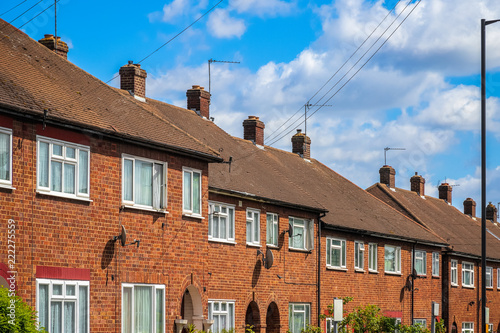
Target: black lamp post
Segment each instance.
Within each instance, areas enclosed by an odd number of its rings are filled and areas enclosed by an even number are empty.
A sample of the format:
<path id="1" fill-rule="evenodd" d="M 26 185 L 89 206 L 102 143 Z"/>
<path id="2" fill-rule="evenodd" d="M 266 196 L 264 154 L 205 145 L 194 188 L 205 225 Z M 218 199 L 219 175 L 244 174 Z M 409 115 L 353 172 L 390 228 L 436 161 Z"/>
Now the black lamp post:
<path id="1" fill-rule="evenodd" d="M 490 24 L 500 21 L 500 20 L 493 20 L 487 21 L 484 19 L 481 20 L 481 224 L 482 254 L 481 267 L 482 271 L 481 278 L 481 327 L 481 332 L 486 333 L 486 215 L 485 209 L 486 205 L 486 83 L 485 74 L 486 76 L 485 53 L 486 48 L 485 41 L 485 27 Z"/>

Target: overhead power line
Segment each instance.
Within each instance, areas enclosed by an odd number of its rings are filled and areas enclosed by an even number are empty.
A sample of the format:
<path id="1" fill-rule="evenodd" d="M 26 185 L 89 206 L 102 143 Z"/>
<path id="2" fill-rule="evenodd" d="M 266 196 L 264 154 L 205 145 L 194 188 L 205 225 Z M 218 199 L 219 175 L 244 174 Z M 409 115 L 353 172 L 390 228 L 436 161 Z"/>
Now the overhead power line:
<path id="1" fill-rule="evenodd" d="M 16 8 L 27 1 L 29 0 L 25 0 L 21 2 L 8 10 L 0 14 L 0 16 L 2 16 L 8 13 Z"/>

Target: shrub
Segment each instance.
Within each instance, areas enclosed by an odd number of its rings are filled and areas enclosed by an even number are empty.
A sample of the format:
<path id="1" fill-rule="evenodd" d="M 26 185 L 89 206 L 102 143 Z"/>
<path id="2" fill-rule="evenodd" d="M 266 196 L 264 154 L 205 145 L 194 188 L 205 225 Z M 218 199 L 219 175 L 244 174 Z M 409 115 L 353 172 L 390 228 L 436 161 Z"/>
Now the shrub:
<path id="1" fill-rule="evenodd" d="M 7 333 L 36 333 L 47 332 L 42 328 L 37 328 L 37 319 L 36 312 L 19 297 L 14 295 L 9 295 L 9 290 L 3 287 L 0 287 L 0 332 Z"/>

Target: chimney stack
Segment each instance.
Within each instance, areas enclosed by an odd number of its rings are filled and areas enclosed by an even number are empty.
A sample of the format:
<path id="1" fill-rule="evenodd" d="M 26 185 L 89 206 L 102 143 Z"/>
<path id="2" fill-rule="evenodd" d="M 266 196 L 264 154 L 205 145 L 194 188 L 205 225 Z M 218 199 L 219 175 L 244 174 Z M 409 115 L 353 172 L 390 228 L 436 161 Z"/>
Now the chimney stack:
<path id="1" fill-rule="evenodd" d="M 421 196 L 425 196 L 425 179 L 416 172 L 415 171 L 415 175 L 411 177 L 410 181 L 411 185 L 411 191 L 415 192 Z"/>
<path id="2" fill-rule="evenodd" d="M 386 165 L 382 166 L 379 171 L 380 177 L 380 183 L 387 185 L 390 188 L 395 188 L 395 176 L 396 172 L 395 169 L 390 166 Z"/>
<path id="3" fill-rule="evenodd" d="M 199 115 L 209 120 L 210 114 L 209 110 L 211 94 L 202 87 L 198 85 L 192 85 L 192 89 L 188 89 L 186 93 L 187 99 L 187 109 L 196 111 L 195 112 Z"/>
<path id="4" fill-rule="evenodd" d="M 297 133 L 291 138 L 292 144 L 292 152 L 298 154 L 305 159 L 310 159 L 310 151 L 311 139 L 307 136 L 305 134 L 301 133 L 301 129 L 297 129 Z"/>
<path id="5" fill-rule="evenodd" d="M 262 146 L 264 145 L 264 128 L 266 127 L 262 121 L 258 117 L 254 116 L 248 116 L 248 119 L 243 120 L 243 139 L 251 141 L 257 145 Z"/>
<path id="6" fill-rule="evenodd" d="M 476 217 L 476 203 L 472 198 L 468 198 L 463 202 L 464 208 L 464 214 L 469 215 L 472 217 Z"/>
<path id="7" fill-rule="evenodd" d="M 487 220 L 491 220 L 493 223 L 497 223 L 497 209 L 491 202 L 487 205 L 486 210 L 486 218 Z"/>
<path id="8" fill-rule="evenodd" d="M 446 201 L 447 203 L 452 204 L 452 186 L 447 183 L 443 183 L 438 187 L 439 195 L 439 199 L 442 199 Z"/>
<path id="9" fill-rule="evenodd" d="M 38 41 L 38 42 L 54 52 L 60 56 L 65 59 L 67 59 L 67 55 L 69 50 L 68 45 L 58 37 L 55 38 L 54 35 L 50 34 L 45 34 L 43 38 Z M 57 44 L 56 42 L 57 39 Z"/>
<path id="10" fill-rule="evenodd" d="M 133 64 L 133 61 L 129 61 L 127 65 L 122 66 L 119 71 L 120 79 L 120 87 L 122 90 L 126 90 L 132 93 L 137 99 L 141 100 L 145 99 L 146 83 L 146 79 L 147 75 L 146 71 L 140 68 L 141 64 Z"/>

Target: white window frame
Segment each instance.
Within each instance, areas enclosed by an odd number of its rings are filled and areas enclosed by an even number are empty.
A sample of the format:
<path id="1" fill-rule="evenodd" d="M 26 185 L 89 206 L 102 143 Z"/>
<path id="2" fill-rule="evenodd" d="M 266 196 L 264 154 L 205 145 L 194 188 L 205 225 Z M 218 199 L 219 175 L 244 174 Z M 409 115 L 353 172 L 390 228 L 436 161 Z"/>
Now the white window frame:
<path id="1" fill-rule="evenodd" d="M 90 162 L 91 156 L 90 151 L 90 147 L 65 141 L 50 138 L 37 135 L 37 192 L 50 195 L 83 200 L 89 200 L 90 194 Z M 41 180 L 40 153 L 40 143 L 48 144 L 48 153 L 47 178 L 47 186 L 40 185 Z M 80 151 L 87 152 L 87 193 L 80 193 L 79 183 L 80 169 L 82 165 L 80 162 Z M 64 165 L 73 165 L 75 169 L 74 187 L 75 193 L 65 193 L 64 190 L 65 186 L 64 179 Z M 55 191 L 51 189 L 52 181 L 52 162 L 58 162 L 62 164 L 61 171 L 61 191 Z M 54 145 L 58 146 L 62 146 L 62 155 L 58 155 L 54 153 Z M 67 151 L 68 148 L 75 150 L 75 158 L 67 157 Z"/>
<path id="2" fill-rule="evenodd" d="M 157 211 L 165 212 L 167 208 L 167 162 L 164 162 L 141 157 L 134 156 L 126 154 L 122 154 L 122 203 L 125 207 Z M 160 207 L 155 207 L 154 202 L 158 200 L 154 197 L 155 191 L 153 188 L 152 201 L 153 205 L 147 205 L 136 203 L 136 196 L 135 179 L 136 175 L 135 173 L 136 169 L 135 167 L 136 161 L 144 162 L 153 164 L 152 176 L 153 180 L 156 175 L 155 172 L 155 165 L 161 165 L 163 169 L 163 181 L 160 185 L 160 194 L 163 199 L 160 202 Z M 132 200 L 125 200 L 125 161 L 132 161 Z M 155 185 L 154 182 L 152 182 L 154 189 Z"/>
<path id="3" fill-rule="evenodd" d="M 326 318 L 325 325 L 325 333 L 338 333 L 339 327 L 340 322 L 336 322 L 332 319 L 334 318 Z"/>
<path id="4" fill-rule="evenodd" d="M 384 269 L 385 273 L 394 274 L 401 274 L 401 247 L 397 246 L 389 245 L 385 245 L 384 248 Z M 387 256 L 387 250 L 390 248 L 394 250 L 394 270 L 387 270 L 387 265 L 388 261 Z"/>
<path id="5" fill-rule="evenodd" d="M 152 289 L 152 295 L 151 306 L 152 312 L 151 316 L 152 320 L 151 326 L 152 328 L 152 332 L 157 332 L 156 321 L 156 308 L 157 296 L 156 294 L 157 290 L 162 290 L 162 298 L 161 302 L 163 319 L 161 322 L 160 332 L 165 333 L 165 320 L 166 316 L 165 303 L 165 285 L 157 284 L 144 284 L 126 283 L 122 283 L 121 290 L 122 302 L 121 300 L 122 311 L 121 318 L 122 322 L 121 331 L 127 333 L 125 325 L 128 319 L 130 322 L 130 326 L 131 332 L 134 332 L 135 316 L 135 294 L 134 289 L 137 287 L 148 287 Z M 130 318 L 125 318 L 125 305 L 124 288 L 132 288 L 131 296 L 132 300 Z"/>
<path id="6" fill-rule="evenodd" d="M 439 268 L 440 270 L 440 256 L 439 252 L 432 252 L 432 276 L 437 277 L 440 275 Z"/>
<path id="7" fill-rule="evenodd" d="M 368 243 L 368 271 L 373 272 L 378 272 L 377 262 L 378 256 L 377 252 L 378 250 L 378 244 L 376 243 Z"/>
<path id="8" fill-rule="evenodd" d="M 70 332 L 85 333 L 90 332 L 90 285 L 89 281 L 75 280 L 71 280 L 49 279 L 41 278 L 36 280 L 36 291 L 37 295 L 36 302 L 36 310 L 38 315 L 40 315 L 42 311 L 40 304 L 40 285 L 48 285 L 48 314 L 47 312 L 48 322 L 46 329 L 49 333 L 52 322 L 51 311 L 51 303 L 56 302 L 61 303 L 61 332 L 66 333 L 64 329 L 64 317 L 65 313 L 64 308 L 64 303 L 75 303 L 75 329 Z M 87 303 L 86 315 L 86 329 L 82 332 L 80 329 L 80 314 L 81 310 L 79 301 L 81 300 L 79 287 L 87 287 L 86 296 Z M 53 290 L 53 285 L 61 286 L 63 295 L 54 295 Z M 67 286 L 74 286 L 75 290 L 75 295 L 66 295 Z M 38 325 L 42 325 L 40 321 L 40 317 L 38 317 Z"/>
<path id="9" fill-rule="evenodd" d="M 486 324 L 487 326 L 487 333 L 493 333 L 494 325 L 492 323 L 488 323 Z"/>
<path id="10" fill-rule="evenodd" d="M 415 266 L 414 268 L 418 276 L 425 276 L 427 267 L 426 264 L 426 251 L 420 250 L 415 250 L 414 253 L 415 256 L 414 261 Z M 423 271 L 421 271 L 417 270 L 417 267 L 419 267 L 419 263 L 423 269 Z"/>
<path id="11" fill-rule="evenodd" d="M 346 269 L 346 252 L 347 252 L 346 248 L 347 244 L 345 239 L 327 237 L 326 244 L 326 266 L 330 268 L 339 269 Z M 340 257 L 340 265 L 334 265 L 333 262 L 334 254 L 335 252 L 339 253 Z M 340 244 L 332 244 L 335 242 Z"/>
<path id="12" fill-rule="evenodd" d="M 234 330 L 235 326 L 235 300 L 220 300 L 214 299 L 212 300 L 208 300 L 208 320 L 214 320 L 214 315 L 219 316 L 226 316 L 226 327 L 219 328 L 212 326 L 211 331 L 213 333 L 219 333 L 224 329 L 227 331 Z M 222 310 L 222 306 L 224 303 L 226 306 L 226 310 Z M 215 310 L 217 304 L 219 310 Z M 232 306 L 232 314 L 230 309 Z M 214 325 L 218 325 L 215 323 L 214 321 Z"/>
<path id="13" fill-rule="evenodd" d="M 11 129 L 0 127 L 0 134 L 7 135 L 8 137 L 8 162 L 7 160 L 8 172 L 7 179 L 0 179 L 0 187 L 5 188 L 12 188 L 13 180 L 13 171 L 12 166 L 13 168 L 12 161 L 13 157 L 12 140 L 12 129 Z"/>
<path id="14" fill-rule="evenodd" d="M 356 270 L 364 270 L 365 247 L 364 242 L 363 241 L 355 241 L 354 244 L 354 266 Z"/>
<path id="15" fill-rule="evenodd" d="M 203 182 L 202 177 L 202 171 L 200 170 L 187 167 L 183 167 L 182 180 L 183 187 L 182 188 L 183 191 L 182 198 L 183 215 L 194 217 L 202 217 L 202 186 Z M 195 197 L 193 189 L 193 178 L 194 180 L 193 174 L 198 173 L 200 181 L 199 188 L 199 194 L 198 192 L 199 200 L 199 206 L 200 212 L 193 211 L 194 205 Z M 190 174 L 191 182 L 191 194 L 190 203 L 191 201 L 190 207 L 186 208 L 186 204 L 184 199 L 185 195 L 184 190 L 185 192 L 185 182 L 184 184 L 185 176 L 184 178 L 185 173 Z"/>
<path id="16" fill-rule="evenodd" d="M 413 321 L 413 326 L 420 325 L 423 329 L 427 328 L 427 324 L 426 319 L 420 318 L 415 318 Z"/>
<path id="17" fill-rule="evenodd" d="M 462 322 L 462 326 L 461 333 L 474 333 L 474 323 L 472 322 Z"/>
<path id="18" fill-rule="evenodd" d="M 235 207 L 236 206 L 218 202 L 209 202 L 209 222 L 208 239 L 211 241 L 225 242 L 234 243 L 235 241 Z M 221 222 L 221 218 L 225 218 L 225 228 L 226 236 L 222 238 L 221 231 L 222 224 Z M 214 229 L 215 225 L 214 220 L 217 219 L 219 228 L 218 232 Z"/>
<path id="19" fill-rule="evenodd" d="M 266 244 L 269 246 L 278 247 L 279 227 L 279 215 L 275 213 L 266 213 Z"/>
<path id="20" fill-rule="evenodd" d="M 450 261 L 450 284 L 453 286 L 458 286 L 458 261 L 453 259 L 451 260 Z"/>
<path id="21" fill-rule="evenodd" d="M 493 268 L 488 266 L 486 266 L 486 288 L 493 288 Z"/>
<path id="22" fill-rule="evenodd" d="M 314 220 L 310 219 L 301 218 L 295 217 L 289 217 L 289 222 L 293 229 L 293 235 L 289 235 L 289 249 L 312 251 L 314 248 Z M 297 237 L 301 237 L 302 241 L 300 246 L 295 246 L 296 241 L 294 239 Z"/>
<path id="23" fill-rule="evenodd" d="M 462 262 L 462 286 L 465 287 L 474 287 L 474 263 L 468 262 Z M 466 284 L 465 281 L 465 274 L 470 274 L 470 284 Z M 469 266 L 472 268 L 466 267 L 468 268 L 464 268 L 464 266 Z"/>
<path id="24" fill-rule="evenodd" d="M 247 208 L 246 213 L 246 241 L 247 245 L 260 246 L 260 210 L 251 208 Z"/>
<path id="25" fill-rule="evenodd" d="M 302 329 L 306 329 L 307 325 L 311 324 L 311 305 L 308 303 L 289 303 L 289 330 L 287 330 L 291 333 L 301 333 Z M 298 313 L 296 314 L 303 313 L 304 313 L 304 325 L 299 332 L 295 332 L 293 322 L 294 314 Z M 295 308 L 300 306 L 300 307 L 304 306 L 304 310 L 299 310 Z"/>

